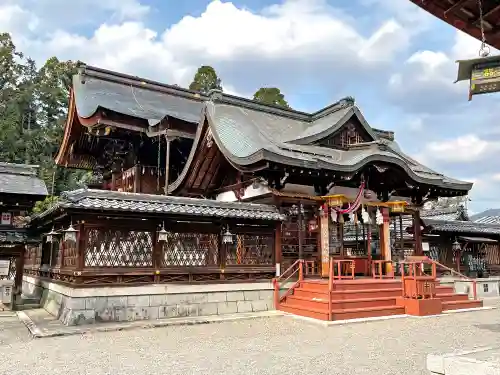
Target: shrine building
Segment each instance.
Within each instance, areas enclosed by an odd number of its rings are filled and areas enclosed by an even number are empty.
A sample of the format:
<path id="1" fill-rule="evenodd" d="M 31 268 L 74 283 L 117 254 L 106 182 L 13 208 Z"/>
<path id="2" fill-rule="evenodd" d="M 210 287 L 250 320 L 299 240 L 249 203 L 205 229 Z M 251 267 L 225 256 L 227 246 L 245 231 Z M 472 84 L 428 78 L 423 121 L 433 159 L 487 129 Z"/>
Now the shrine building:
<path id="1" fill-rule="evenodd" d="M 28 246 L 24 260 L 24 294 L 39 295 L 45 308 L 67 324 L 218 314 L 278 309 L 326 320 L 372 316 L 405 314 L 405 307 L 397 304 L 396 298 L 406 294 L 399 274 L 406 259 L 423 256 L 420 209 L 424 203 L 442 197 L 466 196 L 473 184 L 448 177 L 419 163 L 401 150 L 393 132 L 372 128 L 350 96 L 312 114 L 263 104 L 217 91 L 206 94 L 85 65 L 74 78 L 63 139 L 55 159 L 59 167 L 89 170 L 95 174 L 89 187 L 64 193 L 52 208 L 31 218 L 32 230 L 45 238 L 44 244 Z M 442 310 L 480 306 L 480 301 L 470 301 L 466 295 L 455 296 L 452 289 L 437 285 L 430 297 L 443 302 Z M 309 306 L 314 293 L 306 292 L 327 286 L 326 280 L 353 305 L 332 307 L 332 299 L 319 306 Z M 278 296 L 275 291 L 280 280 L 287 292 Z M 360 302 L 364 295 L 378 302 L 366 305 Z M 296 275 L 297 283 L 285 278 L 287 272 Z"/>

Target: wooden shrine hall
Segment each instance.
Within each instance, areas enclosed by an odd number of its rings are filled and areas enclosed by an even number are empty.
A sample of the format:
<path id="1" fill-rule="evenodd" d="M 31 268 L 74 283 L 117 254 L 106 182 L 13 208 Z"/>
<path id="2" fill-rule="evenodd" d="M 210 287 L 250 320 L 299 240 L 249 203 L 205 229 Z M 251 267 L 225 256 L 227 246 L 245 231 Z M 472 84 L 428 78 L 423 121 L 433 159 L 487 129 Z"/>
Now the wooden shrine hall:
<path id="1" fill-rule="evenodd" d="M 31 249 L 25 270 L 26 282 L 33 287 L 40 280 L 49 280 L 73 289 L 139 285 L 155 288 L 164 283 L 175 286 L 197 284 L 197 292 L 211 284 L 209 293 L 230 288 L 276 293 L 269 281 L 275 276 L 275 286 L 290 272 L 298 275 L 298 286 L 307 278 L 341 279 L 344 287 L 358 277 L 393 278 L 410 255 L 423 255 L 419 209 L 426 200 L 466 195 L 473 184 L 445 176 L 422 165 L 404 153 L 395 141 L 393 132 L 374 129 L 368 123 L 352 98 L 345 98 L 312 114 L 263 104 L 215 91 L 206 94 L 84 65 L 74 77 L 64 137 L 55 161 L 61 167 L 92 170 L 95 178 L 88 189 L 65 193 L 57 205 L 32 219 L 33 229 L 48 237 L 47 245 Z M 82 313 L 86 320 L 120 320 L 115 316 L 109 318 L 109 306 Z M 61 305 L 62 320 L 72 325 L 80 312 Z M 286 295 L 274 300 L 275 309 L 290 301 L 291 288 Z M 408 231 L 403 224 L 403 216 L 413 217 L 413 230 Z M 190 308 L 178 303 L 175 312 L 189 315 Z M 258 311 L 264 304 L 252 301 L 252 311 Z M 393 280 L 400 287 L 392 287 L 402 296 L 401 281 Z"/>

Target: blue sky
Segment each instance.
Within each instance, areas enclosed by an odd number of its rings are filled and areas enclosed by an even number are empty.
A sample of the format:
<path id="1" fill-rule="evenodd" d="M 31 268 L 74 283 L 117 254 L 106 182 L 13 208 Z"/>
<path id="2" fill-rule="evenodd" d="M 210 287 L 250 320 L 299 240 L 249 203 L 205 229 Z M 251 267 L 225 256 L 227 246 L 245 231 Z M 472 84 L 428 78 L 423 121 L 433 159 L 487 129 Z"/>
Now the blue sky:
<path id="1" fill-rule="evenodd" d="M 500 180 L 500 169 L 492 162 L 500 148 L 500 126 L 494 121 L 492 109 L 497 99 L 494 95 L 477 97 L 471 102 L 467 102 L 467 85 L 453 84 L 456 73 L 455 59 L 475 57 L 479 48 L 479 42 L 463 34 L 421 10 L 408 0 L 240 0 L 236 1 L 208 0 L 72 0 L 0 0 L 0 25 L 12 34 L 18 47 L 41 63 L 53 54 L 62 59 L 81 60 L 94 65 L 179 85 L 188 85 L 197 67 L 203 64 L 212 65 L 218 72 L 226 92 L 249 97 L 261 86 L 275 86 L 280 87 L 293 108 L 312 112 L 347 95 L 353 96 L 370 124 L 375 127 L 395 131 L 397 140 L 405 151 L 430 167 L 453 177 L 473 181 L 475 185 L 470 195 L 470 209 L 474 212 L 500 206 L 496 185 Z"/>

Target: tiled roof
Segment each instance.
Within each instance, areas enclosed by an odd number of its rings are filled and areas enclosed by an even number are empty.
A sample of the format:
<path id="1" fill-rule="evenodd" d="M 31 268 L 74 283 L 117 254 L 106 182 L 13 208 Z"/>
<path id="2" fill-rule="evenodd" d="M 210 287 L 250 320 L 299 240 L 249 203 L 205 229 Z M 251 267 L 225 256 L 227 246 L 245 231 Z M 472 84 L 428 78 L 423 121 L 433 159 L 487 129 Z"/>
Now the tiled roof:
<path id="1" fill-rule="evenodd" d="M 0 244 L 3 243 L 23 243 L 27 241 L 27 237 L 25 233 L 24 232 L 12 231 L 0 231 Z"/>
<path id="2" fill-rule="evenodd" d="M 480 218 L 479 218 L 474 221 L 475 223 L 494 224 L 500 225 L 500 216 L 484 216 Z"/>
<path id="3" fill-rule="evenodd" d="M 422 221 L 426 227 L 430 227 L 431 231 L 444 232 L 469 233 L 472 234 L 481 234 L 500 235 L 500 225 L 487 224 L 468 221 L 451 221 L 439 220 L 423 218 Z"/>
<path id="4" fill-rule="evenodd" d="M 20 164 L 0 163 L 0 193 L 13 194 L 21 194 L 28 195 L 45 196 L 48 194 L 46 186 L 43 180 L 37 177 L 37 166 Z"/>
<path id="5" fill-rule="evenodd" d="M 467 191 L 471 189 L 472 183 L 453 179 L 426 167 L 402 152 L 397 143 L 372 135 L 373 141 L 352 146 L 347 150 L 335 149 L 312 145 L 311 143 L 336 132 L 348 121 L 355 116 L 367 131 L 371 129 L 358 108 L 352 103 L 342 103 L 323 117 L 310 121 L 294 119 L 257 110 L 244 108 L 228 104 L 214 97 L 212 101 L 206 102 L 206 114 L 211 132 L 217 145 L 228 159 L 236 165 L 248 166 L 261 161 L 271 161 L 299 167 L 321 170 L 330 170 L 346 172 L 357 172 L 367 164 L 378 161 L 391 163 L 404 169 L 414 181 L 449 189 Z"/>
<path id="6" fill-rule="evenodd" d="M 285 219 L 284 215 L 280 214 L 275 206 L 237 202 L 223 202 L 212 200 L 170 196 L 129 193 L 101 190 L 83 189 L 63 193 L 59 202 L 47 211 L 32 218 L 42 217 L 59 208 L 66 208 L 123 212 L 152 213 L 175 215 L 197 216 L 242 219 L 250 219 L 280 221 Z"/>

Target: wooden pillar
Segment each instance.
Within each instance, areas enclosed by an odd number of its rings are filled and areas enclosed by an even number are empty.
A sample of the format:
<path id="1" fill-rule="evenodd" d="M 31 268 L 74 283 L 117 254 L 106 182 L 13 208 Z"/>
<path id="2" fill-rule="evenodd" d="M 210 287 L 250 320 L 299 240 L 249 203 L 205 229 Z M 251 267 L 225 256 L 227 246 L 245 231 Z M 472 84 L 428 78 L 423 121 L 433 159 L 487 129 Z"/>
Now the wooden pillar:
<path id="1" fill-rule="evenodd" d="M 417 208 L 413 214 L 413 229 L 415 246 L 414 250 L 416 256 L 422 256 L 423 254 L 422 242 L 421 225 L 420 212 Z"/>
<path id="2" fill-rule="evenodd" d="M 329 220 L 327 212 L 319 217 L 319 224 L 320 242 L 321 266 L 321 277 L 329 277 L 329 261 L 330 257 L 329 252 Z"/>
<path id="3" fill-rule="evenodd" d="M 141 189 L 140 182 L 141 184 L 141 168 L 139 164 L 138 164 L 134 166 L 134 183 L 133 192 L 135 193 L 139 193 Z"/>
<path id="4" fill-rule="evenodd" d="M 344 239 L 344 223 L 343 216 L 342 218 L 338 223 L 338 236 L 337 238 L 339 242 L 340 246 L 340 255 L 341 259 L 344 259 L 346 255 L 345 256 Z M 341 215 L 343 214 L 338 214 Z"/>
<path id="5" fill-rule="evenodd" d="M 224 222 L 220 227 L 218 238 L 218 243 L 220 251 L 219 254 L 219 259 L 220 275 L 220 279 L 223 280 L 225 279 L 225 272 L 227 256 L 227 247 L 228 245 L 223 243 L 222 239 L 225 227 Z M 234 239 L 235 235 L 234 237 L 233 235 L 233 241 Z"/>
<path id="6" fill-rule="evenodd" d="M 275 232 L 275 240 L 274 245 L 275 249 L 275 256 L 276 272 L 276 276 L 280 276 L 282 271 L 281 269 L 282 257 L 282 247 L 281 243 L 282 235 L 282 223 L 283 222 L 279 221 L 276 223 Z"/>
<path id="7" fill-rule="evenodd" d="M 85 230 L 84 223 L 82 222 L 76 227 L 78 227 L 77 240 L 76 245 L 77 249 L 77 269 L 78 271 L 82 271 L 85 265 L 85 250 L 86 245 L 85 236 Z"/>
<path id="8" fill-rule="evenodd" d="M 388 261 L 392 261 L 392 256 L 390 242 L 390 224 L 389 209 L 385 207 L 382 207 L 381 210 L 383 218 L 383 223 L 380 227 L 380 244 L 382 259 Z M 385 267 L 386 271 L 386 275 L 392 271 L 392 264 L 387 263 Z"/>
<path id="9" fill-rule="evenodd" d="M 16 310 L 18 306 L 22 304 L 22 285 L 24 270 L 24 265 L 25 249 L 26 245 L 24 244 L 20 246 L 19 252 L 17 256 L 15 261 L 16 267 L 16 272 L 14 278 L 14 285 L 12 293 L 13 294 L 12 299 L 12 307 L 11 305 L 12 310 Z"/>
<path id="10" fill-rule="evenodd" d="M 166 162 L 165 169 L 165 195 L 168 195 L 169 179 L 170 156 L 170 140 L 166 134 L 165 135 L 166 145 L 166 149 L 165 164 Z"/>
<path id="11" fill-rule="evenodd" d="M 159 283 L 160 281 L 160 268 L 162 268 L 163 246 L 163 242 L 159 242 L 158 239 L 158 226 L 155 226 L 155 229 L 152 234 L 153 248 L 153 253 L 152 255 L 153 267 L 155 270 L 155 274 L 154 279 L 155 283 Z"/>
<path id="12" fill-rule="evenodd" d="M 298 211 L 298 236 L 299 256 L 300 261 L 304 258 L 303 249 L 303 238 L 305 230 L 303 230 L 304 223 L 303 210 L 302 202 L 299 202 Z"/>

